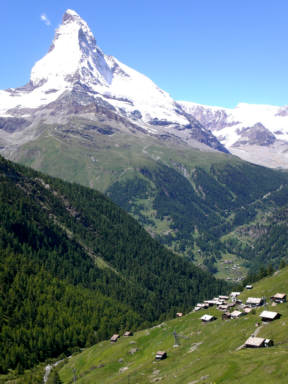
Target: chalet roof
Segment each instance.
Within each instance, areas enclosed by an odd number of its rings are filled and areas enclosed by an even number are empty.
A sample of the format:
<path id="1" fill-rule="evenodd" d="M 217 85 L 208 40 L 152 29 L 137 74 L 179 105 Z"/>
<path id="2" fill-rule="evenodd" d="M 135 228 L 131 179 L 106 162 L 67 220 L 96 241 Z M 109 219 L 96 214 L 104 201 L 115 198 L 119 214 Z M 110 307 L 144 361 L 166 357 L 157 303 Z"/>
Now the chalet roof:
<path id="1" fill-rule="evenodd" d="M 264 338 L 256 337 L 250 337 L 246 340 L 245 345 L 246 346 L 260 347 L 265 343 L 265 339 Z"/>
<path id="2" fill-rule="evenodd" d="M 277 293 L 273 296 L 272 297 L 272 298 L 277 299 L 285 299 L 287 295 L 288 294 L 282 293 Z"/>
<path id="3" fill-rule="evenodd" d="M 243 309 L 244 312 L 248 314 L 249 313 L 253 310 L 251 309 L 253 308 L 247 307 Z"/>
<path id="4" fill-rule="evenodd" d="M 248 304 L 262 304 L 260 303 L 264 300 L 262 298 L 248 297 L 247 301 L 245 302 Z"/>
<path id="5" fill-rule="evenodd" d="M 114 334 L 110 339 L 110 341 L 118 341 L 116 340 L 120 337 L 119 334 Z"/>
<path id="6" fill-rule="evenodd" d="M 177 313 L 176 314 L 177 317 L 182 317 L 183 315 L 183 313 L 181 312 L 179 312 Z"/>
<path id="7" fill-rule="evenodd" d="M 165 356 L 166 354 L 166 352 L 164 351 L 157 351 L 156 356 L 160 356 L 158 357 L 162 356 Z"/>
<path id="8" fill-rule="evenodd" d="M 232 292 L 231 291 L 230 296 L 235 297 L 240 295 L 240 292 Z"/>
<path id="9" fill-rule="evenodd" d="M 131 336 L 134 334 L 130 331 L 126 331 L 124 334 L 124 336 Z"/>
<path id="10" fill-rule="evenodd" d="M 207 314 L 206 314 L 202 316 L 201 319 L 203 321 L 212 321 L 214 318 L 215 317 Z"/>
<path id="11" fill-rule="evenodd" d="M 212 300 L 206 300 L 205 299 L 204 304 L 214 305 L 216 305 L 220 302 L 219 301 L 218 299 L 214 299 Z"/>
<path id="12" fill-rule="evenodd" d="M 231 313 L 231 317 L 238 317 L 242 315 L 242 312 L 237 310 L 235 310 Z"/>
<path id="13" fill-rule="evenodd" d="M 254 287 L 251 285 L 246 285 L 246 289 L 252 289 Z"/>
<path id="14" fill-rule="evenodd" d="M 227 310 L 228 309 L 228 305 L 226 303 L 225 305 L 223 304 L 219 306 L 218 309 L 221 310 Z"/>
<path id="15" fill-rule="evenodd" d="M 228 300 L 229 298 L 229 296 L 221 295 L 219 295 L 219 299 L 222 300 Z"/>
<path id="16" fill-rule="evenodd" d="M 278 315 L 279 317 L 279 313 L 271 311 L 264 310 L 259 316 L 262 318 L 267 318 L 272 320 L 276 318 Z"/>

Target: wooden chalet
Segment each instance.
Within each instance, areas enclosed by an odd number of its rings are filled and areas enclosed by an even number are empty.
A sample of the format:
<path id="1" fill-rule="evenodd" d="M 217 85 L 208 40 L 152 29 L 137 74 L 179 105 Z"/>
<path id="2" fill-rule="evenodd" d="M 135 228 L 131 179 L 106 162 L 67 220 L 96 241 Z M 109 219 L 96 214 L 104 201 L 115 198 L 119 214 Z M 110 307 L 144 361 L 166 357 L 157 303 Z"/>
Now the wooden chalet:
<path id="1" fill-rule="evenodd" d="M 176 317 L 183 317 L 183 313 L 182 312 L 178 312 L 177 314 L 176 312 Z"/>
<path id="2" fill-rule="evenodd" d="M 110 342 L 113 343 L 118 342 L 116 341 L 120 338 L 119 334 L 115 334 L 110 338 Z"/>
<path id="3" fill-rule="evenodd" d="M 251 336 L 246 340 L 245 345 L 246 348 L 259 348 L 273 346 L 273 341 L 269 339 L 259 338 L 261 337 L 255 337 Z"/>
<path id="4" fill-rule="evenodd" d="M 283 303 L 287 301 L 287 294 L 283 293 L 276 293 L 275 295 L 271 297 L 271 301 L 278 304 L 281 303 Z"/>
<path id="5" fill-rule="evenodd" d="M 234 319 L 240 318 L 240 317 L 244 315 L 244 313 L 240 311 L 236 310 L 234 310 L 231 314 L 231 318 Z"/>
<path id="6" fill-rule="evenodd" d="M 269 322 L 280 318 L 281 315 L 279 313 L 271 311 L 264 310 L 259 316 L 260 316 L 262 321 L 267 322 Z"/>
<path id="7" fill-rule="evenodd" d="M 206 314 L 201 317 L 201 321 L 204 323 L 210 322 L 216 320 L 216 317 L 211 315 Z"/>
<path id="8" fill-rule="evenodd" d="M 221 300 L 224 300 L 225 301 L 229 299 L 229 297 L 224 295 L 219 295 L 219 297 L 217 297 Z"/>
<path id="9" fill-rule="evenodd" d="M 214 300 L 205 300 L 204 303 L 205 304 L 209 306 L 209 307 L 212 306 L 213 306 L 218 304 L 218 300 L 212 299 Z"/>
<path id="10" fill-rule="evenodd" d="M 129 331 L 126 331 L 123 336 L 128 337 L 133 336 L 133 332 Z"/>
<path id="11" fill-rule="evenodd" d="M 226 312 L 222 314 L 222 320 L 230 320 L 231 318 L 231 313 L 230 312 Z"/>
<path id="12" fill-rule="evenodd" d="M 158 360 L 163 360 L 167 358 L 167 353 L 164 351 L 158 351 L 156 354 L 155 359 Z"/>
<path id="13" fill-rule="evenodd" d="M 263 298 L 248 297 L 247 301 L 246 302 L 246 306 L 255 307 L 256 307 L 260 306 L 264 304 L 264 302 Z"/>
<path id="14" fill-rule="evenodd" d="M 231 292 L 230 295 L 231 298 L 235 298 L 239 296 L 240 294 L 240 292 L 236 291 L 238 292 Z"/>

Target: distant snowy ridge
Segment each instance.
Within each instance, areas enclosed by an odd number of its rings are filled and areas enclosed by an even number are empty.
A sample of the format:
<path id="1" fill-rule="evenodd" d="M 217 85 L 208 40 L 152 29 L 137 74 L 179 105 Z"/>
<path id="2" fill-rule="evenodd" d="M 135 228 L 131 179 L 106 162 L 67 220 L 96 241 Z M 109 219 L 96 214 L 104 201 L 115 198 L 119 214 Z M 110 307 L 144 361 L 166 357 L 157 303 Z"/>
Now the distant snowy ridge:
<path id="1" fill-rule="evenodd" d="M 234 109 L 202 105 L 190 102 L 178 101 L 179 105 L 188 113 L 192 115 L 208 129 L 210 129 L 222 144 L 232 153 L 246 160 L 271 167 L 288 167 L 287 151 L 288 147 L 288 107 L 282 107 L 267 105 L 258 105 L 243 103 L 238 104 Z"/>

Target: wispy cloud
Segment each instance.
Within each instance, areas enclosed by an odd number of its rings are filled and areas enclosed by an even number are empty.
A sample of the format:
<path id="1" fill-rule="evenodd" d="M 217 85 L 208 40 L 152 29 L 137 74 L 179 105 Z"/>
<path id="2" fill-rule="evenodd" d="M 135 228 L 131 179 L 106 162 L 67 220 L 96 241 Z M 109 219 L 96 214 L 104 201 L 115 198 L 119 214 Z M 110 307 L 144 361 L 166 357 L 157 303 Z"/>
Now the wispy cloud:
<path id="1" fill-rule="evenodd" d="M 51 24 L 50 20 L 48 18 L 44 12 L 42 15 L 41 13 L 40 19 L 47 25 L 45 26 L 50 26 Z"/>

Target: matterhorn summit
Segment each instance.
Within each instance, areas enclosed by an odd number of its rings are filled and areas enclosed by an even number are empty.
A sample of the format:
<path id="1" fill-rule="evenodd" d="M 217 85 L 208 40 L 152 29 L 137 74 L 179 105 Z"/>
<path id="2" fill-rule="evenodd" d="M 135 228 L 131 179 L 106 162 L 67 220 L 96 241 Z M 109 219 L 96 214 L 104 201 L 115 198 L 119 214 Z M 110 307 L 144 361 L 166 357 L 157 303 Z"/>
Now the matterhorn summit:
<path id="1" fill-rule="evenodd" d="M 73 135 L 81 135 L 86 126 L 92 127 L 97 126 L 98 131 L 120 132 L 128 130 L 130 135 L 145 134 L 161 140 L 168 140 L 205 150 L 217 150 L 228 152 L 213 134 L 189 114 L 164 91 L 159 88 L 147 77 L 124 64 L 112 56 L 104 54 L 97 44 L 93 34 L 87 24 L 74 10 L 68 9 L 65 13 L 61 24 L 55 33 L 54 39 L 48 53 L 33 66 L 29 83 L 22 87 L 0 91 L 0 145 L 4 154 L 9 157 L 20 146 L 45 134 L 53 135 L 58 134 L 65 127 L 65 139 L 67 139 L 71 124 L 76 125 Z"/>
<path id="2" fill-rule="evenodd" d="M 48 82 L 50 86 L 58 89 L 62 87 L 68 87 L 71 81 L 81 81 L 88 84 L 100 84 L 106 86 L 110 84 L 112 79 L 112 73 L 105 59 L 102 51 L 97 47 L 95 39 L 87 24 L 75 11 L 67 10 L 64 15 L 62 24 L 56 32 L 53 42 L 47 55 L 37 62 L 34 66 L 31 72 L 31 83 L 35 86 Z"/>

